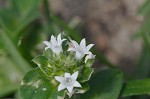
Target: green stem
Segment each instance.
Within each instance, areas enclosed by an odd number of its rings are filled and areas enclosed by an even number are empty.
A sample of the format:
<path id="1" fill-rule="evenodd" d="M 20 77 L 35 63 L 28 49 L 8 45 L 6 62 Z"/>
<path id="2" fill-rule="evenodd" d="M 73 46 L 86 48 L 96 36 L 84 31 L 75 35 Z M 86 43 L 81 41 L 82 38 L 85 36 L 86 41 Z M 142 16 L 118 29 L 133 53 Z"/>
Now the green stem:
<path id="1" fill-rule="evenodd" d="M 6 33 L 2 32 L 0 32 L 0 37 L 2 38 L 0 38 L 5 48 L 5 49 L 12 58 L 12 61 L 13 59 L 16 64 L 17 68 L 19 68 L 22 73 L 25 74 L 30 68 L 29 64 L 26 62 L 26 61 L 20 54 L 10 39 L 7 35 Z"/>
<path id="2" fill-rule="evenodd" d="M 58 34 L 59 30 L 58 32 L 58 28 L 54 23 L 53 19 L 51 18 L 52 14 L 50 10 L 49 4 L 48 0 L 43 0 L 44 7 L 43 5 L 44 9 L 45 13 L 44 12 L 45 16 L 45 17 L 47 21 L 47 26 L 49 31 L 53 34 Z"/>
<path id="3" fill-rule="evenodd" d="M 43 1 L 44 5 L 45 13 L 45 17 L 46 17 L 49 23 L 51 23 L 51 21 L 52 21 L 50 17 L 49 5 L 48 2 L 49 4 L 48 0 L 45 0 Z"/>

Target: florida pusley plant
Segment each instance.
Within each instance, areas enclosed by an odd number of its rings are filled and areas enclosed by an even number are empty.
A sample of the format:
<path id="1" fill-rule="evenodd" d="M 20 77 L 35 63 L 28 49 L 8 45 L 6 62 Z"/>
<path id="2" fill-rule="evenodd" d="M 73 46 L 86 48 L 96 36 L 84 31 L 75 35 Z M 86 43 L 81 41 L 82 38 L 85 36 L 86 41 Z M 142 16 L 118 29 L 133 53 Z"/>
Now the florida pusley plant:
<path id="1" fill-rule="evenodd" d="M 41 94 L 43 93 L 38 93 L 38 91 L 43 92 L 43 91 L 47 91 L 47 98 L 42 98 L 45 99 L 64 99 L 67 97 L 71 98 L 73 94 L 78 93 L 85 93 L 89 88 L 87 82 L 90 78 L 94 70 L 92 67 L 95 57 L 90 50 L 93 46 L 95 44 L 90 44 L 86 46 L 86 39 L 82 39 L 79 45 L 75 40 L 66 39 L 62 39 L 61 34 L 60 34 L 56 37 L 55 38 L 52 34 L 50 41 L 45 41 L 43 42 L 46 46 L 44 51 L 42 55 L 36 56 L 32 61 L 38 65 L 38 67 L 33 70 L 29 71 L 25 76 L 20 87 L 20 97 L 23 99 L 27 99 L 27 94 L 30 98 L 31 94 L 30 92 L 32 89 L 32 96 L 37 94 Z"/>

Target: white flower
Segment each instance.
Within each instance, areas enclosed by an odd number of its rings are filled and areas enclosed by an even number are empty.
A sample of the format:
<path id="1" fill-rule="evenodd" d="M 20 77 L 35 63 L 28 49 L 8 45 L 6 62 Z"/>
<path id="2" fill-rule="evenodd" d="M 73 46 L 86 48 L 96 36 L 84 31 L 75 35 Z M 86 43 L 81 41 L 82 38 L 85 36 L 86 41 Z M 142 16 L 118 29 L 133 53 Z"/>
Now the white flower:
<path id="1" fill-rule="evenodd" d="M 42 42 L 48 46 L 45 48 L 45 50 L 49 48 L 55 53 L 58 55 L 59 55 L 59 54 L 62 50 L 62 42 L 67 39 L 61 39 L 61 34 L 59 34 L 56 39 L 52 34 L 50 42 L 46 41 Z"/>
<path id="2" fill-rule="evenodd" d="M 77 57 L 75 58 L 79 60 L 82 59 L 85 55 L 86 54 L 92 53 L 89 51 L 94 44 L 89 44 L 87 47 L 86 44 L 85 39 L 81 39 L 83 40 L 80 42 L 80 45 L 75 41 L 72 40 L 71 42 L 72 42 L 74 46 L 69 48 L 68 51 L 75 51 L 76 53 L 75 57 Z"/>
<path id="3" fill-rule="evenodd" d="M 91 53 L 89 53 L 85 58 L 85 62 L 86 64 L 87 60 L 92 59 L 94 59 L 96 55 L 94 55 Z"/>
<path id="4" fill-rule="evenodd" d="M 55 78 L 59 83 L 60 81 L 60 85 L 58 87 L 58 91 L 60 91 L 66 88 L 67 88 L 68 92 L 71 93 L 72 93 L 73 88 L 76 87 L 81 87 L 80 83 L 77 81 L 76 80 L 78 76 L 78 71 L 77 71 L 71 75 L 70 73 L 65 73 L 64 77 L 59 76 L 55 76 Z"/>

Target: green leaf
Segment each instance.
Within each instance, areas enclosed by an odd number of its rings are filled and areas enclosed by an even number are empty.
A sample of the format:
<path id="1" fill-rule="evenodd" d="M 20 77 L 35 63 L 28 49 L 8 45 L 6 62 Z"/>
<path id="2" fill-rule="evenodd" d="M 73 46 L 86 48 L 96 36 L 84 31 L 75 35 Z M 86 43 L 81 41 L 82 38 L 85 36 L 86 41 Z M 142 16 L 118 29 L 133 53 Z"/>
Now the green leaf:
<path id="1" fill-rule="evenodd" d="M 145 31 L 141 32 L 141 36 L 143 40 L 144 46 L 143 50 L 144 49 L 147 53 L 148 51 L 150 55 L 150 49 L 149 51 L 150 47 L 150 32 L 149 34 L 150 30 L 147 31 L 146 29 Z M 149 26 L 150 24 L 150 19 L 149 21 Z M 148 27 L 147 28 L 148 30 Z"/>
<path id="2" fill-rule="evenodd" d="M 91 59 L 87 60 L 87 61 L 85 65 L 87 67 L 91 67 L 93 64 L 95 60 L 96 59 Z"/>
<path id="3" fill-rule="evenodd" d="M 11 60 L 10 59 L 10 58 L 5 55 L 2 55 L 0 52 L 0 97 L 2 97 L 11 93 L 17 90 L 17 88 L 18 88 L 22 78 L 22 73 L 16 68 L 16 64 Z"/>
<path id="4" fill-rule="evenodd" d="M 75 92 L 78 93 L 82 93 L 82 94 L 89 90 L 89 85 L 87 83 L 83 83 L 81 84 L 82 88 L 75 89 Z"/>
<path id="5" fill-rule="evenodd" d="M 40 3 L 41 0 L 12 0 L 12 4 L 15 9 L 13 9 L 14 13 L 17 13 L 14 11 L 18 11 L 18 14 L 19 18 L 17 18 L 17 23 L 18 21 L 17 27 L 14 29 L 16 29 L 15 31 L 17 34 L 28 25 L 34 20 L 37 20 L 35 19 L 39 18 L 39 14 L 38 7 Z"/>
<path id="6" fill-rule="evenodd" d="M 10 55 L 12 60 L 15 62 L 16 66 L 16 68 L 17 68 L 23 73 L 21 74 L 25 74 L 30 68 L 30 65 L 28 63 L 21 55 L 18 51 L 17 49 L 11 41 L 9 37 L 8 37 L 6 33 L 2 32 L 0 32 L 0 38 L 1 36 L 0 40 L 2 44 L 3 42 L 3 45 L 8 54 Z"/>
<path id="7" fill-rule="evenodd" d="M 150 92 L 150 79 L 144 79 L 142 80 L 138 80 L 130 81 L 126 83 L 123 89 L 122 95 L 123 97 L 128 96 L 139 95 L 148 94 L 149 96 Z"/>
<path id="8" fill-rule="evenodd" d="M 51 84 L 50 81 L 44 78 L 39 74 L 41 74 L 41 70 L 39 68 L 35 68 L 37 69 L 34 69 L 28 72 L 25 76 L 19 89 L 20 98 L 23 99 L 57 99 L 58 96 L 64 97 L 65 93 L 64 95 L 64 91 L 60 91 L 60 92 L 57 91 L 57 87 Z"/>
<path id="9" fill-rule="evenodd" d="M 58 25 L 55 24 L 53 19 L 51 18 L 52 12 L 51 13 L 50 8 L 49 1 L 47 0 L 43 0 L 43 4 L 44 4 L 43 8 L 45 12 L 45 16 L 44 17 L 47 21 L 44 22 L 47 24 L 44 24 L 45 30 L 51 34 L 57 34 L 61 32 L 61 30 L 58 26 Z"/>
<path id="10" fill-rule="evenodd" d="M 133 76 L 138 79 L 142 79 L 143 78 L 148 77 L 150 69 L 149 67 L 150 61 L 149 62 L 150 56 L 150 50 L 147 48 L 146 48 L 146 46 L 145 46 L 142 51 L 140 58 L 137 64 L 136 63 L 136 67 L 135 72 Z M 150 46 L 147 46 L 148 47 Z"/>
<path id="11" fill-rule="evenodd" d="M 91 79 L 89 83 L 90 87 L 90 90 L 85 93 L 86 94 L 81 95 L 81 99 L 118 99 L 118 97 L 120 93 L 122 86 L 123 81 L 123 77 L 122 72 L 118 71 L 120 70 L 111 69 L 107 69 L 109 70 L 104 70 L 96 73 Z"/>
<path id="12" fill-rule="evenodd" d="M 149 14 L 150 10 L 150 0 L 147 0 L 140 8 L 138 12 L 139 14 L 144 15 Z"/>
<path id="13" fill-rule="evenodd" d="M 42 56 L 38 55 L 40 56 L 36 56 L 32 61 L 36 63 L 39 67 L 46 66 L 48 66 L 48 58 L 44 57 L 46 56 Z"/>
<path id="14" fill-rule="evenodd" d="M 16 8 L 14 10 L 18 11 L 19 14 L 21 14 L 21 17 L 27 17 L 32 14 L 33 14 L 33 15 L 37 13 L 37 10 L 36 10 L 40 2 L 40 0 L 11 0 L 13 8 Z"/>
<path id="15" fill-rule="evenodd" d="M 57 54 L 53 53 L 51 49 L 48 49 L 43 52 L 43 56 L 47 57 L 49 60 L 49 65 L 50 63 L 53 67 L 54 69 L 54 66 L 58 66 L 60 68 L 58 69 L 65 70 L 66 68 L 73 69 L 71 68 L 76 68 L 77 67 L 77 63 L 78 63 L 76 59 L 75 61 L 74 54 L 71 53 L 67 54 L 64 52 L 59 54 L 61 55 L 55 55 Z M 63 66 L 65 67 L 62 67 Z"/>
<path id="16" fill-rule="evenodd" d="M 94 69 L 90 67 L 83 67 L 83 68 L 79 75 L 80 78 L 79 79 L 80 82 L 84 82 L 88 81 L 91 77 L 91 76 L 94 71 Z"/>
<path id="17" fill-rule="evenodd" d="M 50 49 L 46 49 L 48 50 L 44 50 L 43 55 L 44 56 L 48 58 L 50 58 L 54 56 L 52 50 Z"/>
<path id="18" fill-rule="evenodd" d="M 53 68 L 48 62 L 48 58 L 47 58 L 44 56 L 38 56 L 36 57 L 32 60 L 32 61 L 38 65 L 39 67 L 43 72 L 44 74 L 45 72 L 45 76 L 46 74 L 49 78 L 52 73 Z"/>
<path id="19" fill-rule="evenodd" d="M 18 37 L 18 35 L 22 33 L 21 31 L 28 26 L 31 22 L 39 17 L 38 9 L 39 1 L 41 0 L 29 0 L 31 1 L 25 0 L 10 0 L 13 2 L 11 2 L 13 6 L 11 9 L 11 7 L 4 9 L 0 10 L 0 24 L 5 31 L 5 32 L 9 34 L 9 36 L 13 38 L 14 40 L 17 36 Z M 18 39 L 20 38 L 16 38 Z"/>
<path id="20" fill-rule="evenodd" d="M 0 24 L 2 27 L 6 32 L 10 32 L 11 37 L 12 35 L 12 33 L 17 26 L 18 28 L 18 20 L 19 18 L 16 13 L 12 12 L 14 11 L 10 9 L 4 9 L 2 10 L 1 8 L 0 13 Z"/>

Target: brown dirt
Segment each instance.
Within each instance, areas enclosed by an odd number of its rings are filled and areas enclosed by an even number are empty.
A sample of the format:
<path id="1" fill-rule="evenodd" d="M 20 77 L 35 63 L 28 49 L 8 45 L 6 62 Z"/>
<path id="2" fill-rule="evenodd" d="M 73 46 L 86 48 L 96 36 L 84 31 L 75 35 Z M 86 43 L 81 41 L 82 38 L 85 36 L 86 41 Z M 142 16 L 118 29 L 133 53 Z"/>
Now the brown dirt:
<path id="1" fill-rule="evenodd" d="M 140 54 L 142 48 L 142 44 L 140 40 L 133 40 L 132 37 L 136 31 L 137 31 L 141 24 L 143 19 L 141 16 L 137 16 L 137 11 L 140 5 L 144 4 L 144 0 L 50 0 L 52 10 L 55 14 L 59 15 L 67 22 L 71 21 L 72 19 L 76 17 L 80 18 L 81 22 L 83 25 L 86 38 L 90 41 L 95 43 L 97 49 L 103 52 L 108 59 L 114 64 L 115 64 L 124 68 L 132 66 L 135 62 Z"/>

